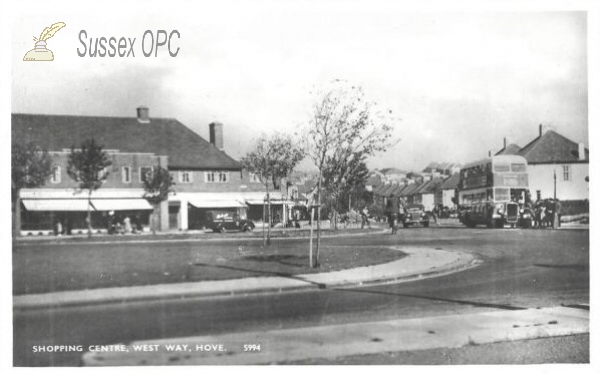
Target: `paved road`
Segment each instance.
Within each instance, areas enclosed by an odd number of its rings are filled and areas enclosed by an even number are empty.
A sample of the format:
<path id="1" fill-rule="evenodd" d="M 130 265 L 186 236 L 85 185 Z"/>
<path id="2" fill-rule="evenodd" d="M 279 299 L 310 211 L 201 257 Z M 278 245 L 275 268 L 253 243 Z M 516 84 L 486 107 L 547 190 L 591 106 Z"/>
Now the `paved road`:
<path id="1" fill-rule="evenodd" d="M 394 244 L 463 250 L 475 254 L 484 260 L 484 264 L 476 268 L 448 276 L 415 282 L 349 289 L 328 289 L 269 295 L 230 297 L 87 307 L 42 311 L 19 312 L 14 315 L 15 340 L 14 357 L 16 365 L 80 365 L 80 352 L 56 354 L 32 353 L 32 345 L 97 345 L 181 336 L 219 334 L 229 332 L 252 331 L 405 318 L 527 308 L 589 303 L 589 232 L 573 230 L 497 230 L 435 227 L 428 229 L 413 229 L 401 230 L 398 236 L 382 235 L 343 239 L 329 239 L 341 244 L 363 245 L 367 243 Z"/>

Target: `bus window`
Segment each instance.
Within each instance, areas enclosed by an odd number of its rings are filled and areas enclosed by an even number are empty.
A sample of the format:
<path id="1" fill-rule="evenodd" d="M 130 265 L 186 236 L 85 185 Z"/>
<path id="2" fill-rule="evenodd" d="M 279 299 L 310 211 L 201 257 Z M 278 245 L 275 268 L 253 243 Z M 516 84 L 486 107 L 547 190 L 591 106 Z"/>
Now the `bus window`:
<path id="1" fill-rule="evenodd" d="M 506 188 L 496 188 L 495 191 L 495 201 L 500 202 L 505 202 L 510 201 L 510 189 Z"/>
<path id="2" fill-rule="evenodd" d="M 511 171 L 514 172 L 525 172 L 526 170 L 526 165 L 524 164 L 512 164 L 511 167 Z"/>
<path id="3" fill-rule="evenodd" d="M 510 165 L 506 164 L 494 164 L 493 169 L 494 172 L 509 172 L 510 170 Z"/>

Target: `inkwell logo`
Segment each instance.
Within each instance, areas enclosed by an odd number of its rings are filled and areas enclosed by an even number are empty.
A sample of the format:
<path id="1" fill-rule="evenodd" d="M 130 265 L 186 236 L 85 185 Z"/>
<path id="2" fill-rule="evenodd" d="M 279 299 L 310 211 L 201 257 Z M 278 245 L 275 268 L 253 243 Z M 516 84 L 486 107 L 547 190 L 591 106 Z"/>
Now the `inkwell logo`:
<path id="1" fill-rule="evenodd" d="M 35 44 L 35 48 L 27 52 L 22 61 L 53 61 L 54 57 L 52 51 L 46 48 L 47 43 L 46 41 L 52 37 L 58 31 L 67 25 L 63 22 L 57 22 L 50 26 L 45 28 L 41 34 L 39 38 L 34 37 Z"/>

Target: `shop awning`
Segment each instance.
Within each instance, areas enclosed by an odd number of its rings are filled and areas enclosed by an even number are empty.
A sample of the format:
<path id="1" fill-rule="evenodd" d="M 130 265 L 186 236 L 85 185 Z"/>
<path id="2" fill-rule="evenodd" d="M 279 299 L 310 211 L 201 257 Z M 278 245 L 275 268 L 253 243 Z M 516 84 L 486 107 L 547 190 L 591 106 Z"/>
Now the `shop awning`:
<path id="1" fill-rule="evenodd" d="M 149 204 L 147 200 L 143 199 L 92 199 L 92 203 L 96 210 L 101 211 L 118 211 L 141 210 L 152 210 L 153 208 L 151 204 Z"/>
<path id="2" fill-rule="evenodd" d="M 267 205 L 267 201 L 266 200 L 258 199 L 248 199 L 247 198 L 246 203 L 250 205 L 263 205 L 263 204 Z M 271 205 L 284 205 L 282 204 L 290 205 L 294 205 L 294 201 L 290 201 L 274 200 L 272 199 L 270 202 Z"/>
<path id="3" fill-rule="evenodd" d="M 199 199 L 190 199 L 188 202 L 195 207 L 200 208 L 231 208 L 246 207 L 246 205 L 238 200 L 232 199 L 215 200 Z"/>
<path id="4" fill-rule="evenodd" d="M 82 199 L 50 199 L 38 200 L 24 199 L 22 201 L 25 207 L 29 211 L 88 211 L 88 200 Z M 90 210 L 95 210 L 92 206 Z"/>

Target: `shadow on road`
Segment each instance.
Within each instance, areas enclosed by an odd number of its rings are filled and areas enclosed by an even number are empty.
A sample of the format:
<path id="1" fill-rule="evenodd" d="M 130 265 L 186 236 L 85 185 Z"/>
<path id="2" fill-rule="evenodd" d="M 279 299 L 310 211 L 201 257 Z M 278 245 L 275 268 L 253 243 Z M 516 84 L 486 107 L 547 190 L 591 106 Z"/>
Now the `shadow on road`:
<path id="1" fill-rule="evenodd" d="M 275 276 L 292 279 L 316 285 L 320 289 L 325 289 L 326 285 L 324 284 L 308 280 L 294 275 L 290 273 L 278 272 L 269 271 L 252 269 L 223 265 L 219 265 L 202 263 L 194 263 L 194 266 L 203 267 L 209 267 L 228 270 L 240 271 L 264 275 Z"/>
<path id="2" fill-rule="evenodd" d="M 499 304 L 494 304 L 472 301 L 458 300 L 442 298 L 430 296 L 397 293 L 363 289 L 334 288 L 335 291 L 348 292 L 352 292 L 372 294 L 382 295 L 389 296 L 395 296 L 411 298 L 434 301 L 439 301 L 459 304 L 464 305 L 468 305 L 477 307 L 494 308 L 506 310 L 523 310 L 528 308 Z"/>

